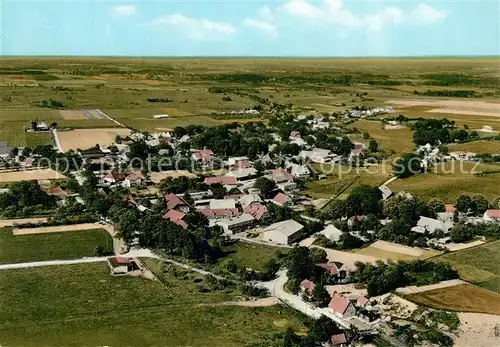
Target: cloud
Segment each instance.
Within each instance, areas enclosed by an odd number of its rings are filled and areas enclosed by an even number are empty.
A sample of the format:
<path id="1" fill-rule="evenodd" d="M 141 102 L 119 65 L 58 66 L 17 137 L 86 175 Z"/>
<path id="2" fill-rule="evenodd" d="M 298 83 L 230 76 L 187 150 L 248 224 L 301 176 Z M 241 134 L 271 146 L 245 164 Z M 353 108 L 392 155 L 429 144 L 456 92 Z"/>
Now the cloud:
<path id="1" fill-rule="evenodd" d="M 264 7 L 259 8 L 258 13 L 261 18 L 269 22 L 274 20 L 274 15 L 271 9 L 267 6 L 262 6 Z"/>
<path id="2" fill-rule="evenodd" d="M 131 5 L 121 5 L 113 7 L 113 12 L 119 15 L 125 16 L 129 16 L 135 14 L 136 10 L 135 6 Z"/>
<path id="3" fill-rule="evenodd" d="M 346 8 L 344 6 L 341 0 L 325 0 L 321 3 L 317 4 L 313 4 L 307 0 L 290 0 L 283 5 L 284 12 L 291 16 L 312 22 L 314 25 L 323 26 L 337 26 L 350 29 L 363 29 L 369 31 L 381 31 L 384 27 L 397 24 L 412 25 L 426 25 L 435 23 L 445 19 L 448 16 L 446 12 L 436 9 L 426 4 L 417 4 L 410 12 L 404 13 L 399 7 L 390 6 L 376 12 L 362 15 L 357 14 Z"/>
<path id="4" fill-rule="evenodd" d="M 249 18 L 248 18 L 244 20 L 243 25 L 252 28 L 274 35 L 278 34 L 277 33 L 277 30 L 275 25 L 271 23 L 266 21 Z"/>
<path id="5" fill-rule="evenodd" d="M 166 25 L 176 27 L 182 29 L 182 33 L 193 39 L 215 40 L 236 34 L 237 30 L 233 25 L 221 22 L 214 21 L 206 19 L 200 19 L 187 17 L 181 14 L 173 14 L 157 18 L 146 24 L 148 26 L 161 26 Z"/>

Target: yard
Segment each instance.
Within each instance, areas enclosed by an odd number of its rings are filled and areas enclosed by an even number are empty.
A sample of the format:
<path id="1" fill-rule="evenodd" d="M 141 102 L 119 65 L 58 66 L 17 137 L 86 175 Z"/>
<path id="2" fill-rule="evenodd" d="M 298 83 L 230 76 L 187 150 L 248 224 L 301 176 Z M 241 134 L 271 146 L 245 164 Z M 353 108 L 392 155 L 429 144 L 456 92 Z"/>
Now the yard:
<path id="1" fill-rule="evenodd" d="M 95 256 L 95 248 L 101 245 L 106 253 L 113 253 L 113 242 L 109 233 L 102 229 L 96 229 L 81 231 L 70 231 L 62 233 L 51 233 L 14 236 L 11 228 L 2 228 L 0 231 L 0 264 L 17 263 L 50 260 L 74 259 L 91 256 Z"/>
<path id="2" fill-rule="evenodd" d="M 450 263 L 459 273 L 461 278 L 467 281 L 475 283 L 500 293 L 500 240 L 456 252 L 448 253 L 433 259 L 436 261 L 442 261 Z"/>
<path id="3" fill-rule="evenodd" d="M 415 303 L 437 309 L 462 312 L 466 312 L 485 313 L 489 314 L 500 315 L 500 294 L 491 291 L 471 284 L 464 284 L 456 286 L 448 287 L 404 296 L 404 298 Z"/>
<path id="4" fill-rule="evenodd" d="M 446 202 L 453 202 L 462 194 L 470 195 L 483 194 L 488 200 L 493 200 L 499 196 L 498 185 L 500 178 L 500 165 L 479 164 L 476 168 L 476 164 L 456 161 L 455 162 L 439 163 L 438 167 L 431 172 L 424 174 L 418 174 L 405 179 L 399 179 L 389 184 L 389 188 L 394 192 L 398 192 L 402 190 L 428 199 L 433 198 L 441 199 Z M 488 172 L 494 172 L 483 176 L 474 173 Z"/>
<path id="5" fill-rule="evenodd" d="M 0 305 L 3 309 L 0 325 L 0 345 L 5 346 L 39 346 L 43 345 L 64 346 L 218 346 L 222 347 L 250 345 L 261 341 L 263 337 L 284 330 L 289 326 L 299 329 L 304 328 L 301 320 L 290 310 L 281 306 L 254 308 L 234 306 L 217 306 L 217 303 L 230 299 L 234 300 L 237 293 L 229 289 L 225 291 L 211 291 L 206 284 L 203 279 L 181 270 L 163 266 L 152 260 L 147 260 L 148 266 L 154 270 L 162 282 L 133 277 L 112 277 L 106 264 L 100 263 L 0 271 Z"/>

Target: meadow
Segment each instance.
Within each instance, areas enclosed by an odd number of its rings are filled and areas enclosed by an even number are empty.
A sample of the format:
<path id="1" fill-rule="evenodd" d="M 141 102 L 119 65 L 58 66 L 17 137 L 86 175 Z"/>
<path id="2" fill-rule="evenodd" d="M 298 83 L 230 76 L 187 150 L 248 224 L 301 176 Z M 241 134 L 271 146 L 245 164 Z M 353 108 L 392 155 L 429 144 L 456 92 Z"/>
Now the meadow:
<path id="1" fill-rule="evenodd" d="M 25 235 L 13 236 L 11 228 L 2 228 L 0 231 L 0 264 L 16 263 L 51 260 L 55 260 L 74 259 L 91 256 L 95 256 L 95 248 L 102 245 L 104 252 L 109 254 L 113 254 L 113 242 L 109 233 L 102 229 L 98 229 L 82 231 L 74 231 L 55 233 Z"/>
<path id="2" fill-rule="evenodd" d="M 258 271 L 263 270 L 263 266 L 268 260 L 275 259 L 280 254 L 286 254 L 287 249 L 279 248 L 258 244 L 239 242 L 224 248 L 224 250 L 228 255 L 222 259 L 217 265 L 219 267 L 223 267 L 229 260 L 233 260 L 238 266 L 244 266 Z"/>
<path id="3" fill-rule="evenodd" d="M 184 271 L 160 264 L 153 260 L 147 260 L 148 267 L 154 270 L 160 280 L 156 281 L 134 277 L 111 277 L 106 263 L 99 263 L 0 271 L 0 305 L 4 310 L 0 324 L 0 343 L 4 346 L 39 346 L 43 345 L 62 346 L 125 346 L 247 346 L 261 341 L 263 337 L 284 330 L 289 326 L 299 330 L 304 328 L 302 320 L 289 309 L 278 305 L 270 307 L 253 308 L 234 306 L 218 306 L 220 302 L 236 299 L 237 291 L 230 288 L 224 291 L 213 291 L 203 278 Z"/>
<path id="4" fill-rule="evenodd" d="M 500 241 L 493 242 L 463 250 L 442 255 L 432 259 L 435 261 L 441 261 L 450 263 L 459 273 L 460 277 L 465 280 L 471 282 L 500 293 L 500 268 L 498 265 L 500 262 Z"/>
<path id="5" fill-rule="evenodd" d="M 498 183 L 500 180 L 500 166 L 491 164 L 479 164 L 454 161 L 453 162 L 441 163 L 429 173 L 423 174 L 418 174 L 408 178 L 396 180 L 389 184 L 389 188 L 394 192 L 405 191 L 419 196 L 425 198 L 435 198 L 440 199 L 446 202 L 454 202 L 461 194 L 470 195 L 482 194 L 489 200 L 493 200 L 499 196 Z M 482 176 L 481 173 L 491 172 Z"/>

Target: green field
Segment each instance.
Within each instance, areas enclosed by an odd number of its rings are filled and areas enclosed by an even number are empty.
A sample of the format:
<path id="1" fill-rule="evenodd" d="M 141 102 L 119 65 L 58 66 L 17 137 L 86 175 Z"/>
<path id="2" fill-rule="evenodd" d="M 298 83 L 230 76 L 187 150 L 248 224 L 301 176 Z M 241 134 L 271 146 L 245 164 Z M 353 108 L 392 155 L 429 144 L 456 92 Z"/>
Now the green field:
<path id="1" fill-rule="evenodd" d="M 490 141 L 482 140 L 480 141 L 475 141 L 467 143 L 461 144 L 455 144 L 448 146 L 450 151 L 463 151 L 470 152 L 478 154 L 500 154 L 500 141 Z"/>
<path id="2" fill-rule="evenodd" d="M 442 261 L 450 263 L 459 273 L 461 278 L 467 281 L 475 283 L 494 291 L 500 293 L 500 241 L 496 241 L 490 243 L 455 252 L 445 254 L 432 259 L 438 261 Z"/>
<path id="3" fill-rule="evenodd" d="M 204 280 L 189 273 L 169 267 L 165 268 L 154 261 L 148 261 L 148 266 L 158 271 L 161 282 L 132 277 L 111 277 L 106 263 L 99 263 L 0 271 L 0 306 L 3 310 L 0 325 L 0 345 L 5 346 L 217 346 L 247 346 L 261 341 L 263 337 L 283 330 L 290 326 L 297 329 L 304 328 L 301 320 L 289 309 L 279 306 L 260 308 L 250 308 L 234 306 L 217 306 L 218 302 L 235 299 L 236 292 L 230 289 L 223 291 L 210 291 Z"/>
<path id="4" fill-rule="evenodd" d="M 2 228 L 0 231 L 0 264 L 29 262 L 38 261 L 51 260 L 74 259 L 89 256 L 95 256 L 95 249 L 98 245 L 103 246 L 105 253 L 113 253 L 113 242 L 109 233 L 102 229 L 79 231 L 62 232 L 39 234 L 13 236 L 11 228 Z"/>
<path id="5" fill-rule="evenodd" d="M 288 251 L 285 249 L 258 244 L 239 242 L 223 249 L 228 253 L 228 256 L 223 258 L 221 262 L 217 264 L 219 267 L 223 266 L 231 258 L 237 265 L 242 266 L 256 270 L 262 270 L 263 265 L 268 261 L 272 259 L 275 259 L 278 253 L 284 254 Z"/>
<path id="6" fill-rule="evenodd" d="M 471 195 L 482 194 L 488 199 L 492 201 L 500 195 L 498 188 L 498 182 L 500 182 L 500 165 L 481 164 L 475 167 L 476 164 L 456 161 L 455 162 L 439 163 L 438 167 L 432 172 L 425 174 L 418 174 L 408 178 L 396 180 L 389 184 L 389 188 L 395 192 L 404 191 L 426 198 L 435 198 L 440 199 L 446 202 L 454 202 L 461 194 Z M 499 172 L 481 176 L 473 174 L 488 171 Z"/>

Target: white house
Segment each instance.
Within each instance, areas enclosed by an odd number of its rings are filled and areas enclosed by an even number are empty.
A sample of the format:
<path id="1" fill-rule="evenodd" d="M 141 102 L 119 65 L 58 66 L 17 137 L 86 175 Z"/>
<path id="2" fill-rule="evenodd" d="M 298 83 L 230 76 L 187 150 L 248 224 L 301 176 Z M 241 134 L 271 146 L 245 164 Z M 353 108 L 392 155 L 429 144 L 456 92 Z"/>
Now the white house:
<path id="1" fill-rule="evenodd" d="M 309 168 L 305 165 L 301 165 L 293 163 L 288 163 L 287 166 L 290 170 L 290 174 L 295 177 L 298 178 L 305 179 L 309 178 L 311 173 Z"/>
<path id="2" fill-rule="evenodd" d="M 335 162 L 340 160 L 340 157 L 332 153 L 330 150 L 326 149 L 316 148 L 314 148 L 310 150 L 304 150 L 299 153 L 299 156 L 303 159 L 309 159 L 314 163 L 326 163 Z"/>
<path id="3" fill-rule="evenodd" d="M 231 218 L 225 218 L 217 220 L 212 224 L 221 226 L 226 234 L 231 235 L 238 232 L 242 231 L 250 227 L 255 223 L 255 219 L 252 215 L 244 213 L 239 216 Z"/>
<path id="4" fill-rule="evenodd" d="M 337 242 L 340 240 L 340 236 L 344 233 L 342 231 L 337 228 L 332 224 L 330 224 L 321 231 L 320 230 L 319 234 L 325 236 L 325 238 L 326 238 L 333 242 Z"/>
<path id="5" fill-rule="evenodd" d="M 427 217 L 421 216 L 416 226 L 411 229 L 413 231 L 418 233 L 422 233 L 428 232 L 432 234 L 437 230 L 441 230 L 445 233 L 449 233 L 453 226 L 453 222 L 443 222 L 439 220 Z"/>
<path id="6" fill-rule="evenodd" d="M 235 200 L 233 199 L 211 199 L 209 203 L 209 208 L 212 209 L 234 209 L 236 206 Z"/>
<path id="7" fill-rule="evenodd" d="M 284 245 L 288 245 L 293 243 L 299 240 L 301 235 L 300 233 L 304 226 L 297 222 L 293 220 L 287 220 L 281 222 L 275 223 L 271 225 L 264 229 L 263 240 L 277 244 Z"/>

